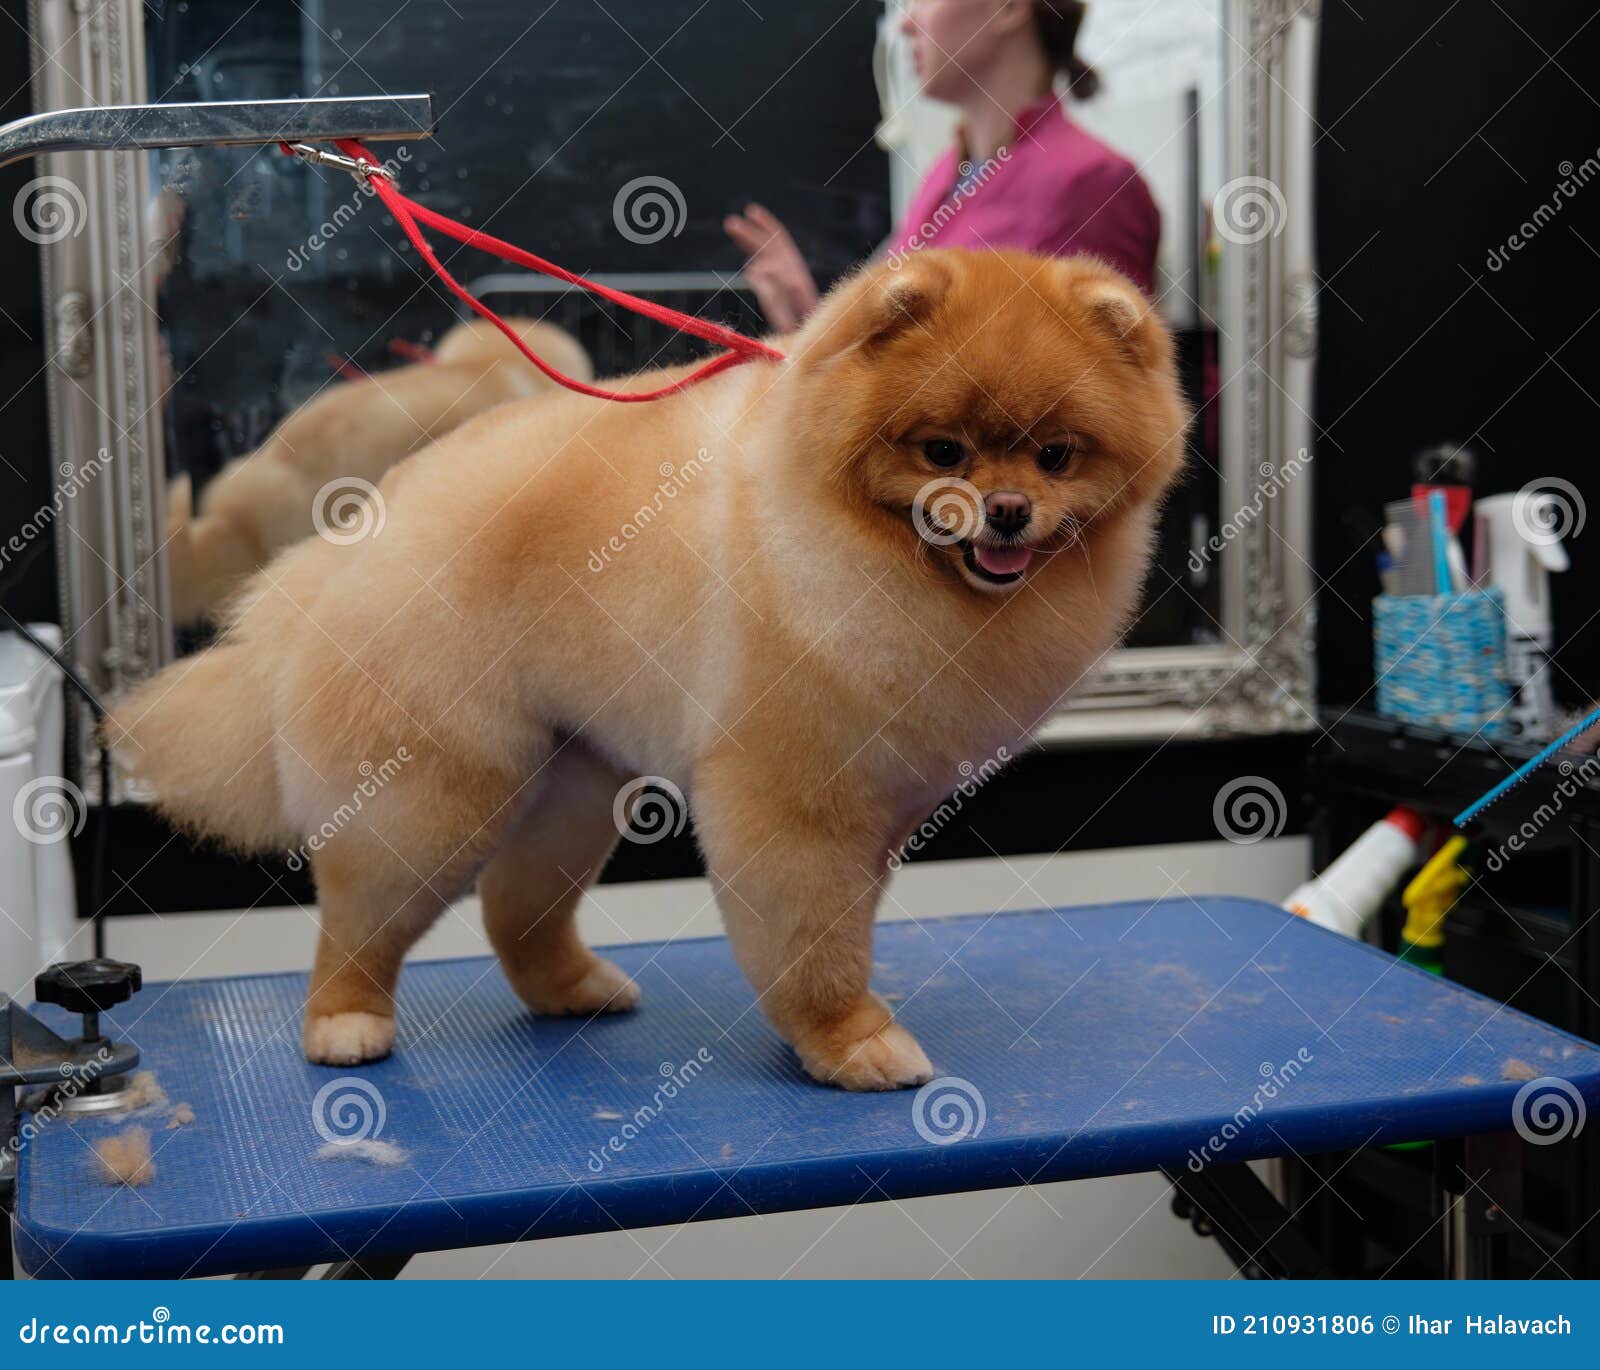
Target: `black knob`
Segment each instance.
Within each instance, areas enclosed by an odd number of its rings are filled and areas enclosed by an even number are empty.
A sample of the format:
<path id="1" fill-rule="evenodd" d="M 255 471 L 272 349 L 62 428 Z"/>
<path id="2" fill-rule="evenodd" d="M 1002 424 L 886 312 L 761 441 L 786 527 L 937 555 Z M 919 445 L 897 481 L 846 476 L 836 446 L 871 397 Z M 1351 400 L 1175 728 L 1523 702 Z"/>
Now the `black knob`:
<path id="1" fill-rule="evenodd" d="M 38 975 L 35 981 L 35 995 L 40 1002 L 54 1004 L 78 1014 L 95 1014 L 127 1000 L 142 987 L 142 974 L 139 965 L 108 959 L 95 959 L 86 961 L 54 964 Z"/>

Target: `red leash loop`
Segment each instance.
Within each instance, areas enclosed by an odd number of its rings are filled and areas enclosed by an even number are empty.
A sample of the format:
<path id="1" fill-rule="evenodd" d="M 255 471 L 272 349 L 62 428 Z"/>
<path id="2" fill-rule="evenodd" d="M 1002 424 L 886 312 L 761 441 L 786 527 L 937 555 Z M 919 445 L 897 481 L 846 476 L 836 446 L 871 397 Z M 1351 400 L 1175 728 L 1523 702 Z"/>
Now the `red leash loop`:
<path id="1" fill-rule="evenodd" d="M 724 326 L 704 320 L 587 279 L 502 240 L 470 228 L 433 211 L 401 193 L 373 155 L 356 140 L 334 140 L 343 154 L 372 169 L 365 178 L 412 244 L 452 294 L 493 325 L 542 373 L 563 387 L 588 396 L 620 402 L 649 402 L 682 391 L 724 370 L 755 359 L 783 360 L 784 353 Z M 586 290 L 621 307 L 729 350 L 676 381 L 652 391 L 622 392 L 603 390 L 563 374 L 532 351 L 505 321 L 462 286 L 442 264 L 421 231 L 421 223 L 463 244 Z"/>
<path id="2" fill-rule="evenodd" d="M 400 338 L 393 338 L 388 341 L 387 348 L 390 353 L 409 363 L 416 364 L 431 364 L 437 360 L 434 350 L 423 344 Z"/>
<path id="3" fill-rule="evenodd" d="M 430 364 L 436 361 L 434 350 L 423 344 L 399 338 L 393 338 L 388 341 L 387 349 L 390 354 L 412 364 Z M 369 374 L 352 358 L 329 351 L 323 355 L 333 373 L 341 380 L 364 379 Z"/>

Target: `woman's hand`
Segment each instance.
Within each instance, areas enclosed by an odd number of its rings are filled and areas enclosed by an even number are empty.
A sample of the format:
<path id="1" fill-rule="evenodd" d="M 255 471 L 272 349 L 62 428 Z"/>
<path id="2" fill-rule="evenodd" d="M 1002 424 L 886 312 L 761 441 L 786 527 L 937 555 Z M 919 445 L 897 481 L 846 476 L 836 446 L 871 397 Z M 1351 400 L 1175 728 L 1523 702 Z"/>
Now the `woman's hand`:
<path id="1" fill-rule="evenodd" d="M 726 233 L 748 256 L 744 271 L 773 330 L 786 334 L 799 326 L 818 303 L 818 292 L 812 276 L 790 233 L 772 213 L 758 204 L 750 204 L 743 214 L 728 215 L 723 222 Z"/>

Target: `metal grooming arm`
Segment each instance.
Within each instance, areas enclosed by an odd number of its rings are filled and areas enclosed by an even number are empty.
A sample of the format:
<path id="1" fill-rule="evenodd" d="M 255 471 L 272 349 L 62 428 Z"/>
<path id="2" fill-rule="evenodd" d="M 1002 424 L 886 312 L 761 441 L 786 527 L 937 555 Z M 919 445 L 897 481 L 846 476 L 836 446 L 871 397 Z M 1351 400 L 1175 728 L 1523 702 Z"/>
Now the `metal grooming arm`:
<path id="1" fill-rule="evenodd" d="M 385 96 L 87 107 L 43 112 L 0 126 L 0 168 L 35 154 L 76 151 L 108 151 L 218 145 L 250 145 L 345 138 L 384 140 L 433 136 L 432 96 L 428 94 Z"/>
<path id="2" fill-rule="evenodd" d="M 318 142 L 339 138 L 371 140 L 426 139 L 433 134 L 432 96 L 427 94 L 358 97 L 87 107 L 42 112 L 0 126 L 0 168 L 38 154 L 84 151 L 119 151 L 176 147 Z M 99 1031 L 99 1010 L 125 999 L 140 986 L 138 968 L 111 961 L 53 967 L 41 976 L 35 990 L 42 1001 L 60 1004 L 84 1015 L 82 1037 L 64 1040 L 0 993 L 0 1244 L 0 1279 L 11 1277 L 10 1223 L 19 1136 L 16 1090 L 27 1085 L 51 1084 L 73 1096 L 79 1108 L 90 1107 L 139 1062 L 136 1048 L 107 1041 Z"/>

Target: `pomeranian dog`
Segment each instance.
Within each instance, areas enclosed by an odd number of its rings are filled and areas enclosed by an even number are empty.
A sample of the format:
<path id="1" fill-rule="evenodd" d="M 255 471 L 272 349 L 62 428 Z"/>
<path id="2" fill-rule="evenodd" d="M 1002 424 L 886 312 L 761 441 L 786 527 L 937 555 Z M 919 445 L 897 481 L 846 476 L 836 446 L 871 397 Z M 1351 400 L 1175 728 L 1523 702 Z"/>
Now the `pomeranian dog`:
<path id="1" fill-rule="evenodd" d="M 398 466 L 382 481 L 383 531 L 351 546 L 310 538 L 260 573 L 231 607 L 221 641 L 142 684 L 113 709 L 107 735 L 177 823 L 248 852 L 309 846 L 322 920 L 302 1039 L 310 1060 L 343 1065 L 384 1057 L 396 1042 L 394 990 L 406 950 L 476 878 L 489 939 L 520 999 L 536 1014 L 589 1014 L 633 1008 L 639 988 L 577 938 L 574 911 L 625 827 L 632 777 L 660 777 L 685 793 L 733 951 L 771 1022 L 816 1080 L 860 1091 L 913 1086 L 931 1078 L 929 1059 L 869 986 L 874 910 L 893 855 L 970 764 L 1026 737 L 1127 627 L 1136 609 L 1161 497 L 1182 467 L 1187 419 L 1167 330 L 1134 285 L 1094 260 L 926 250 L 898 268 L 871 266 L 833 289 L 776 362 L 754 361 L 653 405 L 612 404 L 576 396 L 499 406 Z"/>
<path id="2" fill-rule="evenodd" d="M 191 477 L 180 475 L 168 487 L 166 550 L 174 621 L 182 627 L 206 621 L 239 584 L 279 551 L 314 533 L 321 491 L 324 517 L 347 519 L 353 512 L 344 502 L 359 497 L 356 481 L 374 484 L 399 461 L 496 404 L 544 392 L 554 387 L 492 324 L 476 319 L 455 326 L 445 334 L 429 360 L 329 386 L 288 415 L 257 450 L 229 463 L 203 490 L 199 514 L 194 513 Z M 592 380 L 595 368 L 583 347 L 562 329 L 535 320 L 511 319 L 510 324 L 533 350 L 576 379 Z"/>

